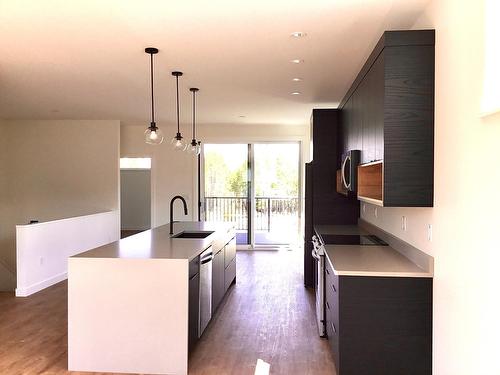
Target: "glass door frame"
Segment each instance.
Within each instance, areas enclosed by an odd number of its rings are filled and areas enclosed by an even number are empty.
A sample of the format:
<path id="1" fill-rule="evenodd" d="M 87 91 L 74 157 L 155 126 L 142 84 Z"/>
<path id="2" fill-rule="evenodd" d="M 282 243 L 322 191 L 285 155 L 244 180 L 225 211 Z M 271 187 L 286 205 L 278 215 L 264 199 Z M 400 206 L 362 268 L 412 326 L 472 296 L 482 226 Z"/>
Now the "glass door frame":
<path id="1" fill-rule="evenodd" d="M 300 140 L 292 140 L 288 141 L 266 141 L 244 142 L 207 142 L 207 144 L 239 144 L 248 146 L 247 167 L 247 210 L 248 214 L 247 237 L 247 244 L 249 249 L 256 249 L 255 238 L 255 212 L 254 208 L 256 203 L 255 190 L 255 151 L 254 146 L 257 144 L 298 144 L 298 193 L 297 198 L 299 203 L 297 208 L 298 224 L 298 231 L 300 231 L 302 220 L 302 209 L 301 198 L 303 195 L 303 172 L 301 167 L 303 160 L 302 152 L 304 143 Z M 198 217 L 198 221 L 205 220 L 204 204 L 205 202 L 205 191 L 204 187 L 205 177 L 204 144 L 202 144 L 201 152 L 197 160 L 197 174 Z"/>

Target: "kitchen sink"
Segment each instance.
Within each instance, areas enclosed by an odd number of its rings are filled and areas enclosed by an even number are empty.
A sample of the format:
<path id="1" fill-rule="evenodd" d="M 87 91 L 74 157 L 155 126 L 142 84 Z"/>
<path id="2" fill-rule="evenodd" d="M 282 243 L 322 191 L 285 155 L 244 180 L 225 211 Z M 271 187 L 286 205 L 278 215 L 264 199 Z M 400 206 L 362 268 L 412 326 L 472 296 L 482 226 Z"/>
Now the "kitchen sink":
<path id="1" fill-rule="evenodd" d="M 171 237 L 174 238 L 178 238 L 197 239 L 202 239 L 207 237 L 213 233 L 215 232 L 213 231 L 183 231 Z"/>

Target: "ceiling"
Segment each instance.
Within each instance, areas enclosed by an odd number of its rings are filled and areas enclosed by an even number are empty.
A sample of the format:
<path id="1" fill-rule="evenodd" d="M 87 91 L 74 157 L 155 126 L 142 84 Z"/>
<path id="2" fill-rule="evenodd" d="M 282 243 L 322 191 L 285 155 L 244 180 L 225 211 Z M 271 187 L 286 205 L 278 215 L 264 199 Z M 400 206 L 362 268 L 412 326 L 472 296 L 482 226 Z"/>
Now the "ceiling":
<path id="1" fill-rule="evenodd" d="M 129 123 L 148 123 L 150 118 L 149 56 L 144 53 L 144 47 L 153 46 L 161 50 L 156 57 L 155 81 L 158 124 L 175 121 L 175 80 L 170 74 L 173 69 L 185 72 L 180 81 L 182 122 L 190 123 L 191 97 L 188 87 L 198 86 L 198 119 L 201 124 L 307 124 L 312 107 L 336 107 L 383 31 L 387 29 L 403 29 L 411 27 L 428 0 L 210 0 L 157 1 L 93 0 L 68 1 L 64 0 L 0 0 L 0 119 L 117 119 Z M 308 34 L 303 38 L 294 38 L 289 35 L 297 30 Z M 303 64 L 292 64 L 291 59 L 303 59 Z M 293 77 L 303 78 L 301 82 L 292 82 Z M 297 90 L 301 95 L 290 95 Z"/>

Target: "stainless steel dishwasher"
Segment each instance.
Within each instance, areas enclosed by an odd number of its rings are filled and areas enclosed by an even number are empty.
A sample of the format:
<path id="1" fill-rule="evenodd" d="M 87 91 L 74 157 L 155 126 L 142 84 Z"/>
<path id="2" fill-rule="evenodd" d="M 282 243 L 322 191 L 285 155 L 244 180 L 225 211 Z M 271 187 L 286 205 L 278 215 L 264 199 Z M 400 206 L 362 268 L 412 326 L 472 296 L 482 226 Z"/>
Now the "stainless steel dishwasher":
<path id="1" fill-rule="evenodd" d="M 200 299 L 199 304 L 200 308 L 199 327 L 199 335 L 200 337 L 208 324 L 211 318 L 212 304 L 212 263 L 213 255 L 212 248 L 210 245 L 200 256 Z"/>

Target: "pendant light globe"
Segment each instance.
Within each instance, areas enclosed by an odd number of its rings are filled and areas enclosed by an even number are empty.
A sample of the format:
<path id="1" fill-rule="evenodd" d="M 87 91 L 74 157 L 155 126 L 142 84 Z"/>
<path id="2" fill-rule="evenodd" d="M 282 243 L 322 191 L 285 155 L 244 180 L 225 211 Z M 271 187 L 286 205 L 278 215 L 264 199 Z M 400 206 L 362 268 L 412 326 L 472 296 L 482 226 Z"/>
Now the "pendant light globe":
<path id="1" fill-rule="evenodd" d="M 196 94 L 199 90 L 199 88 L 193 87 L 189 89 L 192 94 L 192 106 L 193 104 L 192 111 L 192 140 L 189 146 L 188 147 L 188 152 L 193 155 L 196 156 L 200 154 L 201 150 L 201 142 L 197 141 L 196 138 Z"/>
<path id="2" fill-rule="evenodd" d="M 174 71 L 171 73 L 176 79 L 176 99 L 177 121 L 177 132 L 175 136 L 171 139 L 171 144 L 174 150 L 179 151 L 186 151 L 187 146 L 183 140 L 180 130 L 180 115 L 179 92 L 179 77 L 183 75 L 183 73 L 179 71 Z"/>
<path id="3" fill-rule="evenodd" d="M 177 151 L 185 151 L 187 147 L 187 146 L 183 140 L 182 134 L 178 133 L 173 137 L 171 141 L 171 144 L 174 150 Z"/>
<path id="4" fill-rule="evenodd" d="M 155 120 L 154 92 L 154 63 L 153 56 L 159 52 L 158 48 L 151 47 L 145 48 L 145 53 L 150 54 L 150 69 L 151 91 L 151 122 L 149 127 L 145 130 L 144 134 L 145 142 L 152 145 L 157 145 L 162 143 L 164 139 L 163 133 L 161 131 L 156 125 Z"/>
<path id="5" fill-rule="evenodd" d="M 151 126 L 146 129 L 144 133 L 145 141 L 147 144 L 156 145 L 160 144 L 164 141 L 164 136 L 161 130 L 153 124 L 151 124 Z"/>

